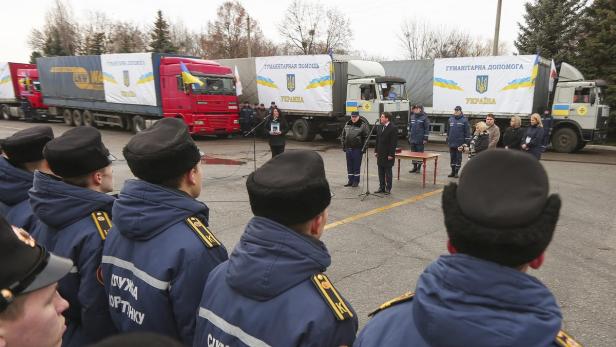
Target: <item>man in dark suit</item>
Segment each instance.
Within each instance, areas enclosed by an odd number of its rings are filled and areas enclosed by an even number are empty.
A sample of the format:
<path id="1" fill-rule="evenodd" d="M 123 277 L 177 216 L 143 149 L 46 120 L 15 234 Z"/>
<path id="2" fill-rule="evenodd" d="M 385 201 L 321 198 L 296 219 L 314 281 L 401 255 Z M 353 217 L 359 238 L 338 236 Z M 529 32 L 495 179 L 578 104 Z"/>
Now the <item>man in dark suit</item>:
<path id="1" fill-rule="evenodd" d="M 377 162 L 379 177 L 379 189 L 376 193 L 390 194 L 392 186 L 392 170 L 395 160 L 395 153 L 397 145 L 397 141 L 398 135 L 396 126 L 391 121 L 391 114 L 387 112 L 381 114 L 380 119 L 381 126 L 377 130 L 377 136 L 375 150 L 375 155 L 377 158 Z"/>

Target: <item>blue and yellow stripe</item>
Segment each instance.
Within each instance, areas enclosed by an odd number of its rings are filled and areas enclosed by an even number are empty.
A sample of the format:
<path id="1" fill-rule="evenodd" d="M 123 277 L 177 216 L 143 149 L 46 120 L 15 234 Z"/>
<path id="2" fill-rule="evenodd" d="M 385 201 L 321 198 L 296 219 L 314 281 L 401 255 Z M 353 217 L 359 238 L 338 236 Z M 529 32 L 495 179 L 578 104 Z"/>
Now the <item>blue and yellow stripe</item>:
<path id="1" fill-rule="evenodd" d="M 463 91 L 463 90 L 458 84 L 458 83 L 452 80 L 449 80 L 441 78 L 435 77 L 434 80 L 433 85 L 437 87 L 454 90 Z"/>
<path id="2" fill-rule="evenodd" d="M 538 74 L 539 62 L 539 56 L 537 55 L 534 62 L 530 77 L 526 77 L 513 80 L 509 82 L 506 86 L 501 89 L 501 91 L 511 90 L 523 88 L 530 88 L 535 86 L 536 79 Z"/>
<path id="3" fill-rule="evenodd" d="M 104 72 L 103 73 L 103 80 L 110 83 L 117 84 L 117 82 L 114 77 L 110 73 Z"/>
<path id="4" fill-rule="evenodd" d="M 137 84 L 143 84 L 154 81 L 154 77 L 153 72 L 148 72 L 140 76 L 137 82 Z"/>
<path id="5" fill-rule="evenodd" d="M 256 83 L 260 85 L 276 89 L 278 89 L 278 88 L 274 81 L 271 79 L 264 76 L 257 76 L 257 78 Z"/>
<path id="6" fill-rule="evenodd" d="M 569 114 L 569 108 L 570 108 L 568 104 L 554 104 L 552 108 L 552 115 L 557 116 L 568 116 Z"/>
<path id="7" fill-rule="evenodd" d="M 312 79 L 306 87 L 305 89 L 312 89 L 320 87 L 329 86 L 333 84 L 332 76 L 331 75 L 328 75 L 313 79 Z"/>

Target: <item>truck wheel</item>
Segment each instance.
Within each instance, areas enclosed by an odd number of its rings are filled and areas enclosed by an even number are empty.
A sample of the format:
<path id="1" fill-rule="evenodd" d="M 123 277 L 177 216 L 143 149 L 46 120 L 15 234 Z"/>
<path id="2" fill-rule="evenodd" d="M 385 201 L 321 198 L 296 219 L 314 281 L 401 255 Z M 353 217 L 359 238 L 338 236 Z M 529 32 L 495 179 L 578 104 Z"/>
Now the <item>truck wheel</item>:
<path id="1" fill-rule="evenodd" d="M 299 141 L 311 141 L 315 138 L 316 134 L 311 128 L 308 121 L 304 119 L 298 119 L 293 123 L 292 127 L 294 138 Z"/>
<path id="2" fill-rule="evenodd" d="M 552 136 L 552 147 L 556 152 L 565 153 L 571 153 L 575 151 L 579 144 L 579 140 L 577 135 L 575 131 L 569 128 L 559 128 Z"/>
<path id="3" fill-rule="evenodd" d="M 10 115 L 10 111 L 8 105 L 2 105 L 0 110 L 2 118 L 2 119 L 6 120 L 10 120 L 11 119 Z"/>
<path id="4" fill-rule="evenodd" d="M 96 123 L 94 120 L 93 114 L 88 110 L 84 110 L 82 114 L 83 125 L 85 126 L 96 127 Z"/>
<path id="5" fill-rule="evenodd" d="M 71 110 L 69 109 L 64 109 L 63 114 L 62 112 L 63 119 L 65 124 L 69 126 L 73 126 L 74 124 Z"/>
<path id="6" fill-rule="evenodd" d="M 134 134 L 138 133 L 145 129 L 145 120 L 140 116 L 133 116 L 132 121 L 132 125 L 131 129 Z"/>
<path id="7" fill-rule="evenodd" d="M 75 126 L 82 126 L 83 124 L 83 118 L 80 110 L 73 110 L 72 117 L 73 115 L 73 122 Z"/>

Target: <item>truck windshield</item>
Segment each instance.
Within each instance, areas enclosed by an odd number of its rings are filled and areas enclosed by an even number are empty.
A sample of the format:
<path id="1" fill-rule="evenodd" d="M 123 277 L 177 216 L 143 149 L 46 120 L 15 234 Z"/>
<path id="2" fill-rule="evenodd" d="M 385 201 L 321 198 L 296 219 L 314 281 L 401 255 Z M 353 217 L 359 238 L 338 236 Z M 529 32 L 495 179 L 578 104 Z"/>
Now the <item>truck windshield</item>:
<path id="1" fill-rule="evenodd" d="M 192 84 L 192 90 L 194 94 L 226 95 L 236 95 L 236 92 L 234 80 L 231 78 L 222 77 L 204 76 L 196 75 L 203 83 L 204 85 Z"/>
<path id="2" fill-rule="evenodd" d="M 396 83 L 381 83 L 380 86 L 382 95 L 384 100 L 404 100 L 406 97 L 404 84 Z"/>

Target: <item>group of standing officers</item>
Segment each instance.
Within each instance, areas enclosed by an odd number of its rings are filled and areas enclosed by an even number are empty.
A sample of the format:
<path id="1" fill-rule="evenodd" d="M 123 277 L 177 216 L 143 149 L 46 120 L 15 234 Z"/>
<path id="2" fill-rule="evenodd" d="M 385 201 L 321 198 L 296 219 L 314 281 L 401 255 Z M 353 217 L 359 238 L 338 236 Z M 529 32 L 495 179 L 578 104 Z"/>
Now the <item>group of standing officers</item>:
<path id="1" fill-rule="evenodd" d="M 131 332 L 157 332 L 188 346 L 549 346 L 575 346 L 573 340 L 561 330 L 562 316 L 553 294 L 526 271 L 540 267 L 558 221 L 560 198 L 549 194 L 548 176 L 541 165 L 524 153 L 499 149 L 480 154 L 468 164 L 458 183 L 449 184 L 442 195 L 449 255 L 439 257 L 420 277 L 415 291 L 385 303 L 370 315 L 374 317 L 358 336 L 358 319 L 355 310 L 324 273 L 331 264 L 331 256 L 322 240 L 332 196 L 322 157 L 314 151 L 297 150 L 280 153 L 248 176 L 245 183 L 253 215 L 231 255 L 211 229 L 208 205 L 196 200 L 202 189 L 201 153 L 181 120 L 166 117 L 133 137 L 121 151 L 135 179 L 126 180 L 118 196 L 109 195 L 113 185 L 112 157 L 95 128 L 76 127 L 55 138 L 48 126 L 36 126 L 16 133 L 2 142 L 4 153 L 0 160 L 0 344 L 10 346 L 85 346 L 115 334 Z M 394 127 L 386 113 L 381 118 L 380 137 Z M 391 146 L 376 151 L 391 161 Z M 512 184 L 493 184 L 489 191 L 482 187 L 498 180 Z"/>

